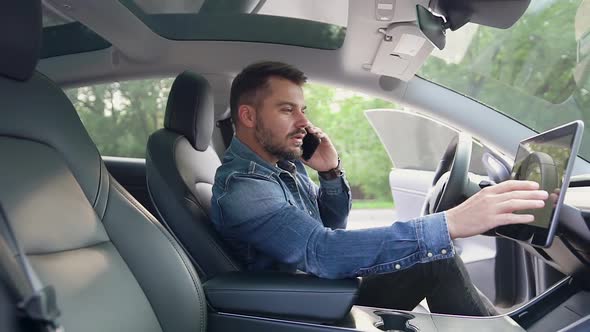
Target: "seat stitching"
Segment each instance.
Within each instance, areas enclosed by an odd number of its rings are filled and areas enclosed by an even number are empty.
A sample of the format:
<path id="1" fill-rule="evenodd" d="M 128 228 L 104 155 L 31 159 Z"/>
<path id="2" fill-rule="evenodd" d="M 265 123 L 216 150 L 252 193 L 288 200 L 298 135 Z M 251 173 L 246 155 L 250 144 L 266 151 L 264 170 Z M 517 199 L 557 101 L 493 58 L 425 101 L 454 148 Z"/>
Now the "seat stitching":
<path id="1" fill-rule="evenodd" d="M 50 255 L 62 253 L 70 251 L 86 249 L 112 242 L 110 239 L 109 240 L 101 241 L 83 246 L 81 247 L 71 248 L 59 250 L 43 252 L 27 252 L 26 255 L 29 256 L 37 256 Z"/>
<path id="2" fill-rule="evenodd" d="M 189 257 L 194 267 L 198 270 L 196 274 L 205 278 L 206 274 L 205 272 L 188 252 L 183 244 L 171 230 L 171 228 L 169 224 L 156 204 L 153 205 L 160 218 L 162 224 L 164 228 L 171 233 L 171 235 L 183 250 Z M 146 178 L 146 182 L 149 196 L 152 202 L 155 202 L 149 183 L 150 183 L 148 178 Z M 156 169 L 155 172 L 159 172 Z M 148 154 L 149 157 L 149 151 Z"/>
<path id="3" fill-rule="evenodd" d="M 207 308 L 203 302 L 204 294 L 201 292 L 199 279 L 195 277 L 193 271 L 189 268 L 193 266 L 186 263 L 186 258 L 179 249 L 176 244 L 174 240 L 170 238 L 170 236 L 160 223 L 144 209 L 141 205 L 137 203 L 133 197 L 129 197 L 125 191 L 121 188 L 119 183 L 111 177 L 115 189 L 126 198 L 127 198 L 132 205 L 141 213 L 162 233 L 179 255 L 193 282 L 197 294 L 197 298 L 202 309 L 203 308 Z M 203 319 L 200 320 L 201 330 L 204 331 L 205 327 L 204 325 L 206 317 L 206 315 L 202 315 Z"/>

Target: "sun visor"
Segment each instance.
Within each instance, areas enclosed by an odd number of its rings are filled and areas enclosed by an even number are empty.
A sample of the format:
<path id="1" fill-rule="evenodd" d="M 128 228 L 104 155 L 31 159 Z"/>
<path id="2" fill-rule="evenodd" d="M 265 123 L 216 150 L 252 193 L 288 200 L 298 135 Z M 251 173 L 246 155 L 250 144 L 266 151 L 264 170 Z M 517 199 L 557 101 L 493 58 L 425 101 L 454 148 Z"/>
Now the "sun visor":
<path id="1" fill-rule="evenodd" d="M 370 69 L 372 73 L 398 78 L 404 81 L 410 80 L 416 73 L 433 50 L 433 45 L 424 35 L 415 23 L 392 23 L 387 28 L 379 29 L 379 32 L 383 34 L 383 38 L 378 49 Z"/>

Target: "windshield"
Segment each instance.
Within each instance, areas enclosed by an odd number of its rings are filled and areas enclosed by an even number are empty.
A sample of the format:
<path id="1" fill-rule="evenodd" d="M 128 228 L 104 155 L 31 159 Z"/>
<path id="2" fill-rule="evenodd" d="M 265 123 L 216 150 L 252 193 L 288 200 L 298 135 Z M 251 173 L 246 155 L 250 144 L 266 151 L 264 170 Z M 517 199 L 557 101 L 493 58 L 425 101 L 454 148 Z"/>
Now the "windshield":
<path id="1" fill-rule="evenodd" d="M 419 72 L 420 76 L 477 100 L 540 132 L 577 119 L 583 120 L 586 125 L 580 155 L 590 162 L 590 125 L 586 122 L 590 117 L 590 0 L 533 0 L 523 17 L 509 29 L 503 30 L 469 24 L 459 30 L 447 33 L 447 45 L 443 51 L 436 50 Z"/>

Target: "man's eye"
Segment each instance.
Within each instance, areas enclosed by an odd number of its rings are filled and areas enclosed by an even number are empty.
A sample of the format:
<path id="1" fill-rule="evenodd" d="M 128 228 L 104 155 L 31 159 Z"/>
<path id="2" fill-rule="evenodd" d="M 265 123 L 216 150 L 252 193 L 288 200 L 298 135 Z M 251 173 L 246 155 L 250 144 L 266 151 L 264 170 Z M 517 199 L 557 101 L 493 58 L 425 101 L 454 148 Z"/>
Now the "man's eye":
<path id="1" fill-rule="evenodd" d="M 283 111 L 290 113 L 294 110 L 291 108 L 284 108 Z"/>

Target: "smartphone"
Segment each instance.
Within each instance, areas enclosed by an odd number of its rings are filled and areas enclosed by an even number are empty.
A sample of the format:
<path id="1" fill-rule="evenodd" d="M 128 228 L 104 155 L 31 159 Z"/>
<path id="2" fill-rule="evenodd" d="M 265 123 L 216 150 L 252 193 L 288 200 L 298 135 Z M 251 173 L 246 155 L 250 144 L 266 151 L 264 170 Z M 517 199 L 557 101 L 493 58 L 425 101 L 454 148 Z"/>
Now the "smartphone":
<path id="1" fill-rule="evenodd" d="M 302 159 L 306 161 L 308 161 L 312 156 L 318 147 L 321 141 L 320 140 L 316 135 L 308 133 L 304 136 L 302 144 Z"/>

